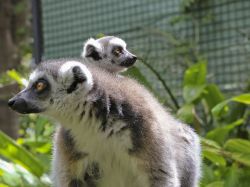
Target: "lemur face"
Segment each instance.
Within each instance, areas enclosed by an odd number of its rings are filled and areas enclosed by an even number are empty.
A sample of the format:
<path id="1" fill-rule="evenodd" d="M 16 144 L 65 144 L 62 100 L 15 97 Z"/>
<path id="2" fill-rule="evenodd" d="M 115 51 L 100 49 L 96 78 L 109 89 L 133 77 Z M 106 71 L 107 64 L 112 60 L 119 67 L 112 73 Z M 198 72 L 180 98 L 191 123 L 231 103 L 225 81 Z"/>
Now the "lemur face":
<path id="1" fill-rule="evenodd" d="M 52 116 L 57 115 L 70 105 L 78 97 L 74 97 L 81 92 L 81 95 L 88 92 L 92 86 L 92 76 L 86 66 L 79 62 L 75 61 L 66 61 L 64 62 L 44 62 L 40 64 L 34 72 L 30 75 L 29 82 L 28 86 L 26 88 L 9 100 L 8 105 L 14 110 L 18 112 L 23 114 L 32 113 L 38 113 L 43 112 Z"/>
<path id="2" fill-rule="evenodd" d="M 137 57 L 126 49 L 126 44 L 122 39 L 112 36 L 107 36 L 96 40 L 92 38 L 89 39 L 85 44 L 83 49 L 82 56 L 83 58 L 87 58 L 88 60 L 101 66 L 110 71 L 115 72 L 125 71 L 128 67 L 132 66 L 136 61 Z"/>

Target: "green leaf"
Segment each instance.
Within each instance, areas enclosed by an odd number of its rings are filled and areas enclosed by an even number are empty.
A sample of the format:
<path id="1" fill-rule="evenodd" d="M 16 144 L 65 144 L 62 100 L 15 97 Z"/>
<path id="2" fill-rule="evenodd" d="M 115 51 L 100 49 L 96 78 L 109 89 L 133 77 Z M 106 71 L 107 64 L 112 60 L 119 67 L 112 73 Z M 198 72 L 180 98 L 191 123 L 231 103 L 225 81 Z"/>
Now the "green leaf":
<path id="1" fill-rule="evenodd" d="M 249 167 L 250 167 L 250 154 L 244 153 L 232 153 L 231 156 L 231 158 L 240 163 Z"/>
<path id="2" fill-rule="evenodd" d="M 226 166 L 226 162 L 224 158 L 222 157 L 217 149 L 205 148 L 203 150 L 203 156 L 212 162 L 217 165 Z"/>
<path id="3" fill-rule="evenodd" d="M 14 80 L 20 85 L 22 85 L 27 86 L 28 82 L 26 79 L 22 78 L 22 77 L 16 70 L 12 69 L 12 70 L 7 71 L 7 75 Z"/>
<path id="4" fill-rule="evenodd" d="M 21 182 L 22 181 L 20 177 L 16 171 L 14 166 L 12 165 L 14 164 L 10 164 L 5 161 L 4 161 L 0 159 L 0 169 L 2 172 L 1 178 L 1 182 L 5 183 L 3 184 L 8 184 L 10 186 L 18 186 Z"/>
<path id="5" fill-rule="evenodd" d="M 239 173 L 238 171 L 239 169 L 235 163 L 234 165 L 231 166 L 233 167 L 230 167 L 227 173 L 225 178 L 225 182 L 224 186 L 229 187 L 233 187 L 237 186 L 237 183 L 238 185 L 240 181 L 239 180 Z"/>
<path id="6" fill-rule="evenodd" d="M 24 168 L 17 164 L 11 163 L 9 163 L 5 161 L 0 159 L 0 171 L 2 171 L 2 175 L 0 177 L 0 184 L 1 182 L 4 183 L 6 185 L 13 187 L 32 187 L 34 186 L 39 187 L 43 187 L 50 186 L 51 181 L 46 179 L 48 178 L 47 175 L 45 175 L 40 178 L 37 177 L 33 175 Z"/>
<path id="7" fill-rule="evenodd" d="M 231 152 L 231 158 L 245 165 L 250 166 L 250 141 L 242 139 L 231 139 L 227 141 L 224 146 L 224 149 Z"/>
<path id="8" fill-rule="evenodd" d="M 95 38 L 99 39 L 100 38 L 104 37 L 106 35 L 103 33 L 100 33 L 96 34 Z"/>
<path id="9" fill-rule="evenodd" d="M 191 103 L 197 99 L 200 98 L 200 97 L 202 94 L 204 90 L 205 86 L 206 85 L 185 85 L 183 91 L 183 96 L 184 100 L 188 103 Z"/>
<path id="10" fill-rule="evenodd" d="M 192 104 L 185 104 L 187 105 L 183 105 L 177 112 L 177 115 L 178 119 L 179 119 L 185 122 L 190 124 L 194 122 L 193 121 L 194 115 L 193 116 L 194 105 Z"/>
<path id="11" fill-rule="evenodd" d="M 188 103 L 191 103 L 197 99 L 201 96 L 204 90 L 206 81 L 206 63 L 204 62 L 200 62 L 193 65 L 185 71 L 184 78 L 184 83 L 183 96 L 184 100 Z"/>
<path id="12" fill-rule="evenodd" d="M 227 141 L 224 146 L 225 149 L 230 151 L 232 152 L 245 153 L 250 154 L 250 141 L 243 139 L 231 139 Z"/>
<path id="13" fill-rule="evenodd" d="M 247 104 L 249 105 L 250 103 L 250 94 L 243 94 L 232 98 L 231 100 L 242 103 Z"/>
<path id="14" fill-rule="evenodd" d="M 206 101 L 207 104 L 209 108 L 209 110 L 212 110 L 212 108 L 221 102 L 224 101 L 224 97 L 220 90 L 219 89 L 217 85 L 213 84 L 208 84 L 210 85 L 207 85 L 204 92 L 203 91 L 203 96 Z"/>
<path id="15" fill-rule="evenodd" d="M 240 185 L 241 183 L 240 187 L 249 187 L 250 181 L 250 176 L 249 178 L 250 174 L 250 169 L 248 168 L 238 168 L 240 167 L 237 168 L 240 175 L 239 177 Z"/>
<path id="16" fill-rule="evenodd" d="M 239 102 L 242 103 L 246 104 L 250 104 L 250 94 L 241 94 L 243 95 L 236 96 L 230 99 L 224 101 L 216 105 L 212 110 L 213 115 L 218 116 L 220 116 L 222 112 L 226 112 L 228 111 L 228 107 L 227 104 L 231 101 Z"/>
<path id="17" fill-rule="evenodd" d="M 8 187 L 10 186 L 0 183 L 0 187 Z"/>
<path id="18" fill-rule="evenodd" d="M 219 144 L 223 144 L 226 139 L 228 136 L 229 132 L 235 128 L 236 127 L 242 124 L 243 124 L 244 120 L 242 119 L 241 119 L 237 120 L 237 121 L 233 123 L 222 127 L 218 127 L 213 130 L 209 131 L 206 136 L 206 138 L 213 140 L 219 143 Z"/>
<path id="19" fill-rule="evenodd" d="M 221 149 L 221 146 L 216 142 L 215 141 L 200 137 L 201 141 L 203 147 L 208 147 L 212 148 Z"/>
<path id="20" fill-rule="evenodd" d="M 2 132 L 0 130 L 0 153 L 1 155 L 15 163 L 19 164 L 35 175 L 40 177 L 43 173 L 44 172 L 44 168 L 34 156 L 23 148 L 10 138 Z"/>
<path id="21" fill-rule="evenodd" d="M 36 152 L 45 154 L 46 153 L 50 153 L 51 149 L 51 142 L 43 140 L 41 141 L 26 140 L 22 142 L 23 144 L 28 146 L 36 150 Z"/>
<path id="22" fill-rule="evenodd" d="M 208 187 L 224 187 L 224 182 L 222 181 L 216 181 L 207 185 L 205 186 Z"/>
<path id="23" fill-rule="evenodd" d="M 212 113 L 214 116 L 218 116 L 217 117 L 222 115 L 226 113 L 226 111 L 227 113 L 229 109 L 228 105 L 227 105 L 230 100 L 226 100 L 218 104 L 214 107 L 212 109 Z"/>
<path id="24" fill-rule="evenodd" d="M 200 62 L 193 65 L 186 70 L 184 76 L 184 86 L 189 85 L 204 85 L 206 82 L 206 72 L 207 74 L 206 66 L 206 62 Z"/>
<path id="25" fill-rule="evenodd" d="M 219 180 L 217 176 L 215 176 L 215 174 L 214 170 L 213 165 L 208 165 L 204 162 L 202 165 L 202 170 L 201 185 L 199 186 L 203 187 L 207 184 L 209 184 L 214 181 Z"/>
<path id="26" fill-rule="evenodd" d="M 36 137 L 37 137 L 42 134 L 42 133 L 44 129 L 44 127 L 47 123 L 48 125 L 48 120 L 45 118 L 38 116 L 36 120 L 35 119 L 36 124 L 35 127 L 35 131 Z"/>

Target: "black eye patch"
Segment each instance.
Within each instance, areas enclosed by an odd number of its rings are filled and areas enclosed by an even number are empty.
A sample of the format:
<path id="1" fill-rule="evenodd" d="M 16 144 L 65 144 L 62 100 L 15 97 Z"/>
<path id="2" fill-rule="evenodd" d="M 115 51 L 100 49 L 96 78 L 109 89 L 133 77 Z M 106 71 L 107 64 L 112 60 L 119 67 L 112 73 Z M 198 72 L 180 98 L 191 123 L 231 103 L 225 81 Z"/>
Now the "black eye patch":
<path id="1" fill-rule="evenodd" d="M 74 80 L 70 86 L 67 90 L 68 95 L 69 94 L 76 90 L 77 89 L 77 85 L 80 83 L 84 83 L 82 82 L 86 81 L 86 77 L 81 70 L 79 66 L 75 66 L 74 68 L 73 66 L 72 73 L 73 71 L 73 76 Z"/>
<path id="2" fill-rule="evenodd" d="M 32 95 L 32 96 L 37 97 L 40 99 L 46 99 L 50 93 L 51 87 L 49 82 L 44 78 L 41 78 L 39 79 L 34 83 L 30 89 L 31 90 L 33 91 L 29 93 L 33 94 Z"/>
<path id="3" fill-rule="evenodd" d="M 123 53 L 123 48 L 120 46 L 114 46 L 112 50 L 112 53 L 116 56 L 118 56 Z"/>

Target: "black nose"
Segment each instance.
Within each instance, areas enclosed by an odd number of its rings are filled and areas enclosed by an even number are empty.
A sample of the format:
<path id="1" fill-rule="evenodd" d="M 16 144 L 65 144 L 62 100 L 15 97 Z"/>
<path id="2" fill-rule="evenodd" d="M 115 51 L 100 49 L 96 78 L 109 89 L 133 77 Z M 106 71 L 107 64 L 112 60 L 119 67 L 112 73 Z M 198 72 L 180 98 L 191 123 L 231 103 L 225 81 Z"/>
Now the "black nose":
<path id="1" fill-rule="evenodd" d="M 136 56 L 132 56 L 130 59 L 129 65 L 132 65 L 136 62 L 137 58 Z"/>
<path id="2" fill-rule="evenodd" d="M 11 99 L 8 102 L 9 107 L 13 110 L 14 110 L 19 113 L 23 114 L 34 113 L 39 113 L 45 110 L 41 109 L 35 105 L 31 102 L 19 97 L 15 97 Z"/>
<path id="3" fill-rule="evenodd" d="M 15 101 L 14 99 L 10 99 L 8 102 L 8 106 L 11 107 L 14 105 Z"/>
<path id="4" fill-rule="evenodd" d="M 21 98 L 17 98 L 15 97 L 11 99 L 8 101 L 9 108 L 10 106 L 11 108 L 12 109 L 20 113 L 27 113 L 28 106 L 25 100 Z"/>

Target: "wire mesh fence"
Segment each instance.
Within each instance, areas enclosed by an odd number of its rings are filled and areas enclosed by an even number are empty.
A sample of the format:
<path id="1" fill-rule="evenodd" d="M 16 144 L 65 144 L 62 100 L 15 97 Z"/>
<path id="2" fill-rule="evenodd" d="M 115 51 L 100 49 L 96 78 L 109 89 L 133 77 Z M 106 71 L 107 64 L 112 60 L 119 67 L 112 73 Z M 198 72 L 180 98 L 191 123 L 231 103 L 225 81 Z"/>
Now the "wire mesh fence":
<path id="1" fill-rule="evenodd" d="M 192 4 L 187 0 L 109 0 L 102 1 L 92 0 L 75 0 L 73 1 L 61 0 L 52 1 L 46 0 L 41 1 L 42 15 L 43 59 L 59 58 L 64 57 L 79 57 L 81 52 L 84 41 L 90 37 L 94 37 L 101 33 L 108 35 L 115 35 L 121 37 L 128 43 L 128 47 L 138 55 L 143 57 L 159 72 L 176 95 L 180 95 L 181 81 L 183 77 L 183 72 L 189 61 L 196 61 L 197 55 L 207 60 L 209 73 L 208 80 L 216 83 L 220 86 L 222 90 L 233 92 L 242 91 L 247 84 L 247 80 L 249 79 L 250 65 L 249 59 L 250 45 L 249 39 L 250 35 L 250 1 L 246 0 L 222 0 L 218 1 L 214 0 L 196 1 Z M 137 65 L 147 77 L 152 84 L 154 88 L 161 90 L 161 85 L 157 83 L 156 79 L 143 64 L 137 62 Z"/>

